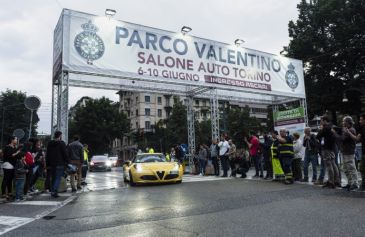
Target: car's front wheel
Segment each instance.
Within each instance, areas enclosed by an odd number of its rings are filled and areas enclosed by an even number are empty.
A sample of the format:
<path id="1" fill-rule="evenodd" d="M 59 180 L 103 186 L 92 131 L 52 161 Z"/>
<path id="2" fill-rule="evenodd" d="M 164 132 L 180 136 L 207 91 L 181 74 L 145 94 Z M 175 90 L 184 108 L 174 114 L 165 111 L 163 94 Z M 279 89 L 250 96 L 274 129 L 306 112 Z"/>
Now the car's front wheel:
<path id="1" fill-rule="evenodd" d="M 182 182 L 182 180 L 180 180 L 175 182 L 178 184 L 181 184 Z"/>

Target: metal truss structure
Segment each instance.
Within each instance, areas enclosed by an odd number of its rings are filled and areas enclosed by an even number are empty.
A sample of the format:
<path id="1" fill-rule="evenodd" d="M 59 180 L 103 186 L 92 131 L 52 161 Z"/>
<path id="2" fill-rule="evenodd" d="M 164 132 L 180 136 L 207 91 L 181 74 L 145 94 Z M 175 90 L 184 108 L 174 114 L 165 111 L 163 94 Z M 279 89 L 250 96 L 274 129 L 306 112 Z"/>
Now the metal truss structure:
<path id="1" fill-rule="evenodd" d="M 63 134 L 63 138 L 67 143 L 68 137 L 68 127 L 69 87 L 77 87 L 110 90 L 121 90 L 135 92 L 140 92 L 168 94 L 187 97 L 187 123 L 188 127 L 189 163 L 192 165 L 195 152 L 195 136 L 193 102 L 195 98 L 200 99 L 209 99 L 211 104 L 212 139 L 217 139 L 219 136 L 219 100 L 223 100 L 233 102 L 241 102 L 250 104 L 273 105 L 273 111 L 278 110 L 278 105 L 284 103 L 300 100 L 301 105 L 306 109 L 306 102 L 305 98 L 298 98 L 282 95 L 271 95 L 265 92 L 259 93 L 246 88 L 236 88 L 228 87 L 226 88 L 202 85 L 192 86 L 180 81 L 174 81 L 164 82 L 157 80 L 147 80 L 139 78 L 128 77 L 128 78 L 115 76 L 91 74 L 90 73 L 70 71 L 63 70 L 57 79 L 53 81 L 52 90 L 52 136 L 56 130 L 60 130 Z M 308 121 L 306 112 L 306 122 Z"/>
<path id="2" fill-rule="evenodd" d="M 56 130 L 62 131 L 63 136 L 63 140 L 68 141 L 68 121 L 69 111 L 68 107 L 69 103 L 68 104 L 69 98 L 69 74 L 66 72 L 62 72 L 57 80 L 54 81 L 52 87 L 52 106 L 51 131 L 53 135 Z"/>

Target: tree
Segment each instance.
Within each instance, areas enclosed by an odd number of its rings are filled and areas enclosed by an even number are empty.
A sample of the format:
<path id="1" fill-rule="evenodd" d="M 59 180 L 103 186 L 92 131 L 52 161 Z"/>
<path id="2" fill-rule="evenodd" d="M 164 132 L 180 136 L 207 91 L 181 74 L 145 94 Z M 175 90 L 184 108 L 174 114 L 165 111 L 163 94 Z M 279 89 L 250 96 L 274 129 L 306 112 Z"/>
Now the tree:
<path id="1" fill-rule="evenodd" d="M 119 104 L 112 101 L 104 97 L 100 99 L 83 98 L 76 103 L 76 104 L 71 110 L 71 117 L 69 121 L 70 140 L 75 135 L 79 135 L 81 142 L 89 145 L 92 154 L 99 154 L 108 153 L 111 147 L 112 141 L 117 138 L 121 138 L 123 134 L 129 131 L 130 122 L 125 114 L 118 112 Z M 82 104 L 81 101 L 85 101 Z"/>
<path id="2" fill-rule="evenodd" d="M 196 146 L 197 148 L 200 144 L 204 144 L 208 145 L 212 143 L 211 142 L 212 134 L 211 136 L 212 131 L 211 124 L 211 120 L 204 120 L 200 122 L 196 121 L 195 126 L 195 136 Z"/>
<path id="3" fill-rule="evenodd" d="M 187 123 L 186 119 L 187 113 L 186 108 L 182 103 L 181 101 L 177 101 L 179 102 L 175 103 L 172 109 L 172 113 L 170 117 L 166 122 L 166 133 L 168 144 L 169 147 L 175 144 L 186 143 L 187 143 Z"/>
<path id="4" fill-rule="evenodd" d="M 335 119 L 336 111 L 347 112 L 349 107 L 354 111 L 360 111 L 361 104 L 359 96 L 364 89 L 365 81 L 365 0 L 314 0 L 308 1 L 303 0 L 298 4 L 299 16 L 297 22 L 289 21 L 289 35 L 291 39 L 289 46 L 283 48 L 287 56 L 302 59 L 305 67 L 305 77 L 306 91 L 309 115 L 312 117 L 316 114 L 323 114 L 326 110 L 330 111 Z M 344 93 L 349 94 L 349 104 L 343 104 L 342 100 Z M 354 94 L 356 98 L 352 97 Z"/>
<path id="5" fill-rule="evenodd" d="M 228 114 L 227 119 L 228 133 L 229 137 L 233 140 L 237 147 L 241 147 L 245 145 L 244 140 L 245 137 L 248 137 L 251 131 L 259 132 L 261 129 L 260 123 L 257 118 L 253 117 L 250 117 L 250 110 L 248 106 L 247 106 L 242 109 L 242 110 L 238 108 L 230 108 Z"/>
<path id="6" fill-rule="evenodd" d="M 4 121 L 4 126 L 2 126 L 3 132 L 3 142 L 2 146 L 4 146 L 15 129 L 22 129 L 25 133 L 25 137 L 19 142 L 24 142 L 29 136 L 30 111 L 25 107 L 24 102 L 26 95 L 24 92 L 13 90 L 8 90 L 0 93 L 0 109 L 1 107 L 0 116 L 0 122 Z M 36 130 L 39 119 L 37 111 L 33 111 L 32 132 L 31 137 L 36 136 L 37 132 Z"/>

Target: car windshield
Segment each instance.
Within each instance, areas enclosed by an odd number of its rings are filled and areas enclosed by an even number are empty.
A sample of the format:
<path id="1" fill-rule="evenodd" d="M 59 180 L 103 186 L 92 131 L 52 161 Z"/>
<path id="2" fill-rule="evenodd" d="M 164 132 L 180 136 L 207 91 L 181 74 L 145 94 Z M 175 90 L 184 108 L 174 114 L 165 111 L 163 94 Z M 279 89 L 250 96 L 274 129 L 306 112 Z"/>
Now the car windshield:
<path id="1" fill-rule="evenodd" d="M 134 160 L 134 163 L 144 163 L 161 162 L 166 162 L 166 159 L 164 155 L 160 154 L 145 154 L 141 155 L 137 155 Z"/>
<path id="2" fill-rule="evenodd" d="M 92 161 L 105 161 L 109 159 L 105 156 L 93 156 L 92 159 Z"/>
<path id="3" fill-rule="evenodd" d="M 118 160 L 118 157 L 109 157 L 110 160 Z"/>

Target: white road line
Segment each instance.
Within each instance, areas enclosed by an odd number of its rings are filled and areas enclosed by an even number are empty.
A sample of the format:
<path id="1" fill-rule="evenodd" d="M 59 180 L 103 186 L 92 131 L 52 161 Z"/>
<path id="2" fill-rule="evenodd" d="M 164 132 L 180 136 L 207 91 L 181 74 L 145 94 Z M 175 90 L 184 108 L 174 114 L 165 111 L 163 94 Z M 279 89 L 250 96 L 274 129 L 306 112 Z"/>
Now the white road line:
<path id="1" fill-rule="evenodd" d="M 59 196 L 64 197 L 68 197 L 73 195 L 70 193 L 58 193 Z M 50 197 L 50 193 L 46 194 L 48 193 L 44 193 L 42 194 L 39 195 L 45 197 Z"/>
<path id="2" fill-rule="evenodd" d="M 213 181 L 221 180 L 234 179 L 230 177 L 227 178 L 224 178 L 208 176 L 203 176 L 205 177 L 199 176 L 183 176 L 183 183 L 196 182 Z"/>
<path id="3" fill-rule="evenodd" d="M 17 217 L 11 216 L 0 216 L 0 221 L 1 225 L 12 226 L 21 224 L 25 222 L 28 222 L 34 220 L 34 218 Z"/>
<path id="4" fill-rule="evenodd" d="M 45 206 L 56 206 L 61 204 L 63 202 L 57 201 L 25 201 L 21 202 L 13 202 L 9 204 L 16 205 L 28 205 Z"/>
<path id="5" fill-rule="evenodd" d="M 36 220 L 40 219 L 61 208 L 74 200 L 77 196 L 72 196 L 68 198 L 65 201 L 61 202 L 56 206 L 39 214 L 34 218 L 28 218 L 21 221 L 20 217 L 14 217 L 19 219 L 15 222 L 16 224 L 11 227 L 7 228 L 0 229 L 0 235 L 2 235 L 8 232 L 13 230 L 30 223 Z M 0 218 L 0 223 L 3 223 L 3 220 L 2 222 Z M 5 216 L 6 219 L 10 217 L 6 216 Z"/>
<path id="6" fill-rule="evenodd" d="M 2 235 L 21 226 L 28 224 L 35 220 L 34 218 L 15 217 L 11 216 L 0 216 L 0 223 L 6 227 L 0 228 L 0 235 Z"/>

